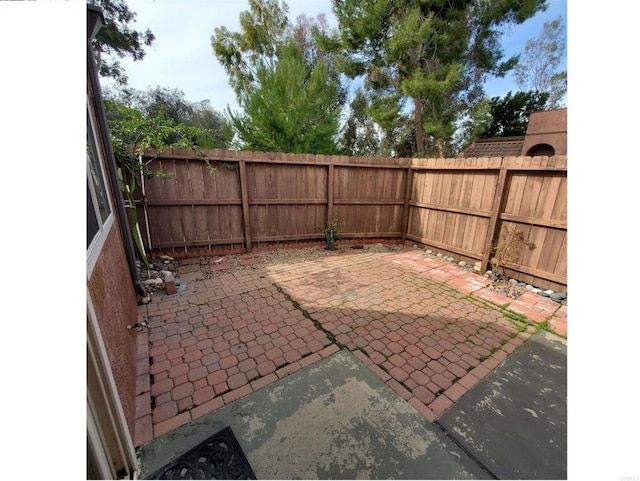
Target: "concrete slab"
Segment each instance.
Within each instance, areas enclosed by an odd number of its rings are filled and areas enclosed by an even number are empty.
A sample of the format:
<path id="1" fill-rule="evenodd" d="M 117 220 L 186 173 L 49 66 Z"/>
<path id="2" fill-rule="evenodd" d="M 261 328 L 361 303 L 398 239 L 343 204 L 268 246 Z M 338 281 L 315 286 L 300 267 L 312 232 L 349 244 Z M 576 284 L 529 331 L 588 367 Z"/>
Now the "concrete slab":
<path id="1" fill-rule="evenodd" d="M 533 336 L 481 382 L 465 395 L 437 421 L 453 438 L 499 479 L 567 479 L 567 348 L 565 339 L 550 333 L 542 331 Z"/>
<path id="2" fill-rule="evenodd" d="M 258 479 L 490 479 L 488 475 L 435 425 L 429 423 L 411 406 L 381 381 L 350 352 L 343 350 L 331 356 L 158 438 L 139 450 L 141 477 L 147 476 L 226 426 L 231 427 Z"/>

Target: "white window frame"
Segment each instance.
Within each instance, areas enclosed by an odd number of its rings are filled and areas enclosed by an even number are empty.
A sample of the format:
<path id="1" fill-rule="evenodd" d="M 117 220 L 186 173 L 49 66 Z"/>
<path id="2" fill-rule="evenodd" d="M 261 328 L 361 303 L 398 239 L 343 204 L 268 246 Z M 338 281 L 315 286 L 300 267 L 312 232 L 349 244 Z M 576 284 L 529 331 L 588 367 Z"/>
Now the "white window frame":
<path id="1" fill-rule="evenodd" d="M 95 468 L 99 473 L 102 479 L 116 479 L 115 465 L 124 470 L 127 474 L 124 479 L 138 479 L 137 462 L 133 440 L 129 431 L 123 408 L 118 394 L 114 376 L 111 369 L 106 347 L 101 334 L 91 296 L 87 288 L 86 294 L 87 298 L 87 438 L 88 444 L 87 448 L 92 450 L 96 463 Z"/>
<path id="2" fill-rule="evenodd" d="M 87 133 L 94 138 L 94 144 L 96 148 L 94 152 L 105 187 L 105 195 L 110 211 L 106 219 L 103 219 L 99 209 L 90 171 L 87 168 L 87 176 L 89 188 L 92 198 L 96 218 L 98 222 L 98 231 L 92 240 L 87 250 L 87 278 L 89 279 L 95 266 L 100 253 L 105 243 L 107 237 L 115 221 L 114 210 L 114 205 L 110 194 L 109 183 L 106 174 L 105 163 L 103 153 L 99 146 L 101 145 L 97 136 L 98 129 L 97 129 L 95 116 L 90 104 L 89 99 L 87 99 L 87 110 L 89 122 L 92 132 Z"/>

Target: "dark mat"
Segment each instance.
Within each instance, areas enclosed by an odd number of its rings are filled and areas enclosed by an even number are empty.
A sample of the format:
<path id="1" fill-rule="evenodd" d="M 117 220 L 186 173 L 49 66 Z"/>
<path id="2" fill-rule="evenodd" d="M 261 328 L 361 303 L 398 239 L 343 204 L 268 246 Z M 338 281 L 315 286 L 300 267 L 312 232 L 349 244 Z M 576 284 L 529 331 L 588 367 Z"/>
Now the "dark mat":
<path id="1" fill-rule="evenodd" d="M 533 336 L 461 399 L 437 421 L 451 436 L 495 476 L 499 479 L 567 479 L 567 349 L 565 340 L 544 331 Z"/>
<path id="2" fill-rule="evenodd" d="M 145 479 L 166 479 L 170 480 L 183 479 L 212 479 L 257 479 L 230 427 L 227 427 L 198 445 L 167 465 L 155 472 Z"/>

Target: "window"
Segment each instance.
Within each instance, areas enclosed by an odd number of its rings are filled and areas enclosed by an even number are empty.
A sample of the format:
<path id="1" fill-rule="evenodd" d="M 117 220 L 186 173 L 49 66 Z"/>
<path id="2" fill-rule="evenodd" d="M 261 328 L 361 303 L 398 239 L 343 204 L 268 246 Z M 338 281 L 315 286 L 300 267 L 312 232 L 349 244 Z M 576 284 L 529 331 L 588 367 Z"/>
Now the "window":
<path id="1" fill-rule="evenodd" d="M 87 145 L 86 149 L 87 167 L 87 226 L 86 241 L 88 264 L 93 265 L 104 240 L 105 235 L 113 222 L 113 216 L 103 167 L 100 152 L 96 146 L 95 131 L 90 113 L 88 111 L 87 124 Z"/>

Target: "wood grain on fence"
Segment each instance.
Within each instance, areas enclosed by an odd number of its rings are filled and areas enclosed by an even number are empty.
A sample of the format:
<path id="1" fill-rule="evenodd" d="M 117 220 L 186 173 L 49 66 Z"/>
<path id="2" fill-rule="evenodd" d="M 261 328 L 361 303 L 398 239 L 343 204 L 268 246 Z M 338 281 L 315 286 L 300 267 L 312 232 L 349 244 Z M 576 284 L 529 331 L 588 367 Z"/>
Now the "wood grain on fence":
<path id="1" fill-rule="evenodd" d="M 522 232 L 536 247 L 524 250 L 519 261 L 504 266 L 509 274 L 544 287 L 566 286 L 567 210 L 567 156 L 535 157 L 428 159 L 399 159 L 208 150 L 201 157 L 189 151 L 170 151 L 159 155 L 149 163 L 149 170 L 166 172 L 172 176 L 145 179 L 145 200 L 146 210 L 144 240 L 151 249 L 184 249 L 225 245 L 242 245 L 250 251 L 253 245 L 323 239 L 322 229 L 332 214 L 337 215 L 339 232 L 343 238 L 389 238 L 413 241 L 468 261 L 481 262 L 483 270 L 490 267 L 492 249 L 506 230 L 514 228 Z M 216 169 L 215 174 L 209 171 L 208 164 Z"/>

